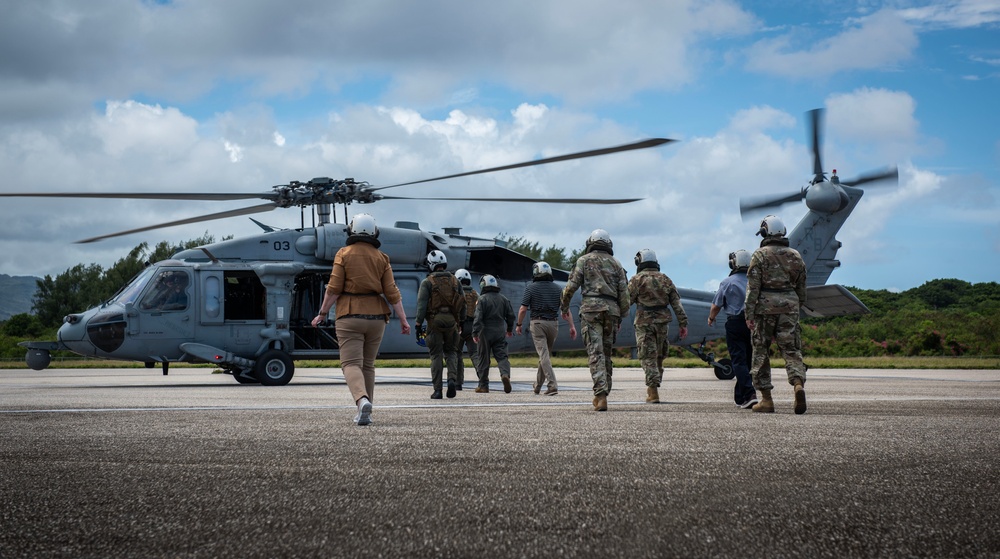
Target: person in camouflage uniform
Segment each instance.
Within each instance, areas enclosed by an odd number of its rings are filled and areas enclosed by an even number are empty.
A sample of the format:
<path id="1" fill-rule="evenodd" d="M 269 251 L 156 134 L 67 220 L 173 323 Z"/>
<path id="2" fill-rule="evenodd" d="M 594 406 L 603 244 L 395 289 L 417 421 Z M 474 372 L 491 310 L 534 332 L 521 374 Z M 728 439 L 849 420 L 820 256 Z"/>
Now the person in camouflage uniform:
<path id="1" fill-rule="evenodd" d="M 788 382 L 794 387 L 795 413 L 800 415 L 807 410 L 804 388 L 806 373 L 802 358 L 799 319 L 800 310 L 806 299 L 806 268 L 800 253 L 789 246 L 784 223 L 774 215 L 764 217 L 757 234 L 763 237 L 759 248 L 753 253 L 747 273 L 748 280 L 745 304 L 747 324 L 752 333 L 753 353 L 751 371 L 754 386 L 763 396 L 751 409 L 755 412 L 773 413 L 774 407 L 771 395 L 772 385 L 770 371 L 766 365 L 773 338 L 785 359 Z"/>
<path id="2" fill-rule="evenodd" d="M 458 269 L 455 275 L 462 286 L 466 303 L 466 318 L 462 323 L 459 330 L 460 337 L 458 349 L 458 357 L 457 366 L 458 370 L 456 390 L 463 390 L 465 374 L 464 359 L 464 351 L 468 349 L 474 370 L 478 370 L 478 353 L 476 344 L 473 338 L 473 321 L 479 296 L 472 285 L 472 275 L 465 269 Z"/>
<path id="3" fill-rule="evenodd" d="M 669 326 L 672 308 L 677 319 L 679 327 L 679 339 L 686 338 L 688 320 L 675 285 L 669 277 L 662 273 L 654 252 L 648 248 L 638 251 L 634 259 L 638 272 L 628 282 L 629 303 L 636 306 L 634 324 L 639 360 L 644 371 L 647 390 L 646 403 L 660 403 L 658 389 L 662 381 L 663 369 L 663 362 L 669 348 Z"/>
<path id="4" fill-rule="evenodd" d="M 423 328 L 425 317 L 428 322 L 425 341 L 431 358 L 431 370 L 433 390 L 431 399 L 442 399 L 442 377 L 445 363 L 447 367 L 447 398 L 454 398 L 457 387 L 457 364 L 459 344 L 459 325 L 466 319 L 466 305 L 463 290 L 457 278 L 447 270 L 447 259 L 444 253 L 435 249 L 428 254 L 427 262 L 433 272 L 422 281 L 418 289 L 416 323 L 418 338 Z"/>
<path id="5" fill-rule="evenodd" d="M 630 306 L 627 283 L 627 274 L 613 254 L 613 246 L 608 232 L 602 229 L 595 229 L 587 240 L 585 254 L 578 259 L 562 292 L 560 310 L 563 318 L 572 324 L 569 309 L 573 294 L 579 289 L 582 295 L 580 307 L 581 330 L 589 359 L 589 365 L 593 381 L 594 398 L 593 403 L 595 411 L 607 411 L 607 396 L 612 386 L 612 355 L 613 345 L 623 317 L 627 315 Z"/>

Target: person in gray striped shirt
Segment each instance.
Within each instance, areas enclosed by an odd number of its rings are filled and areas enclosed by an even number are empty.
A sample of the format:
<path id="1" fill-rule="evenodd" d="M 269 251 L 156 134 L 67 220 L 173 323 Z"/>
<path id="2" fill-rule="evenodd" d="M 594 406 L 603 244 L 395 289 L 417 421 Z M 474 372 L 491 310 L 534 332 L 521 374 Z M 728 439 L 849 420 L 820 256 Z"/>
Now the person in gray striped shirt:
<path id="1" fill-rule="evenodd" d="M 560 301 L 562 289 L 554 283 L 551 266 L 542 260 L 533 265 L 533 282 L 526 287 L 518 313 L 516 329 L 517 335 L 522 335 L 523 322 L 527 313 L 531 312 L 530 330 L 539 360 L 533 391 L 536 395 L 541 392 L 542 385 L 546 384 L 546 395 L 558 395 L 558 387 L 551 362 L 551 354 L 558 332 L 558 321 Z M 570 322 L 570 334 L 572 339 L 576 338 L 576 327 Z"/>

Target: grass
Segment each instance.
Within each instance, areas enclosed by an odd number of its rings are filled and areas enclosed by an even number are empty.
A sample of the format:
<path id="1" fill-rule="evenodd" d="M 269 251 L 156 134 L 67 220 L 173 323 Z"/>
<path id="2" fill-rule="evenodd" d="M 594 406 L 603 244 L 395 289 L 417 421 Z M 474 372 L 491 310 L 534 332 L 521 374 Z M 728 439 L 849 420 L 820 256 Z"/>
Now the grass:
<path id="1" fill-rule="evenodd" d="M 819 357 L 811 358 L 807 355 L 804 362 L 812 369 L 1000 369 L 1000 356 L 982 357 L 906 357 L 890 356 L 868 357 Z M 71 358 L 63 360 L 54 359 L 50 367 L 63 368 L 144 368 L 142 363 L 97 359 Z M 429 368 L 429 358 L 416 359 L 377 360 L 376 367 L 417 368 Z M 707 364 L 692 356 L 688 358 L 668 358 L 664 363 L 665 368 L 707 368 Z M 553 365 L 559 368 L 588 368 L 586 357 L 566 357 L 554 356 Z M 512 367 L 534 368 L 537 364 L 537 357 L 528 355 L 517 355 L 510 358 Z M 296 368 L 340 367 L 338 360 L 303 361 L 296 361 Z M 616 367 L 641 367 L 638 360 L 615 357 L 614 362 Z M 0 361 L 0 369 L 22 369 L 26 367 L 22 360 Z M 212 364 L 191 365 L 187 364 L 178 364 L 174 366 L 219 368 Z M 778 368 L 785 367 L 782 359 L 772 358 L 772 366 Z M 464 363 L 471 369 L 471 361 L 467 358 Z M 154 369 L 159 370 L 159 364 Z"/>

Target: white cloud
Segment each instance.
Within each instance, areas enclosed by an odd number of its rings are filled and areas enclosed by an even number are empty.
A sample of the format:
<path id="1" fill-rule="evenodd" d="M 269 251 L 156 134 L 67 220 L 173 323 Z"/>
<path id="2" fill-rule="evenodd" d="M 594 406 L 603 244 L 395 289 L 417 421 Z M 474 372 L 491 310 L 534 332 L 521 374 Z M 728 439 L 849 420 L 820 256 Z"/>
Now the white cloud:
<path id="1" fill-rule="evenodd" d="M 918 44 L 917 36 L 912 27 L 892 11 L 883 10 L 861 20 L 859 25 L 851 27 L 832 37 L 817 37 L 814 30 L 800 30 L 772 39 L 762 40 L 751 46 L 746 53 L 746 66 L 750 71 L 787 77 L 806 79 L 820 77 L 825 78 L 840 72 L 855 70 L 866 70 L 890 68 L 911 57 Z"/>
<path id="2" fill-rule="evenodd" d="M 901 9 L 897 12 L 905 19 L 920 26 L 934 28 L 961 28 L 978 27 L 1000 22 L 1000 5 L 994 0 L 949 0 L 932 2 L 925 6 Z"/>

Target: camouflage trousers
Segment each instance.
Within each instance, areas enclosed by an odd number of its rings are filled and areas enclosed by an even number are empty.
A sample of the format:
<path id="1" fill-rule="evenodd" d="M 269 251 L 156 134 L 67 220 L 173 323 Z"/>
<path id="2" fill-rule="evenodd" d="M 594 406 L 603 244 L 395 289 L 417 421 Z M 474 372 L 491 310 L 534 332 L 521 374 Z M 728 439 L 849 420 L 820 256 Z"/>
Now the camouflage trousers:
<path id="1" fill-rule="evenodd" d="M 645 374 L 645 382 L 648 387 L 659 387 L 662 381 L 663 363 L 669 348 L 668 336 L 669 332 L 669 322 L 642 324 L 635 326 L 638 358 Z"/>
<path id="2" fill-rule="evenodd" d="M 789 384 L 794 384 L 795 379 L 800 379 L 805 383 L 806 375 L 801 350 L 801 337 L 799 327 L 799 318 L 797 314 L 775 314 L 771 315 L 758 315 L 754 318 L 755 328 L 752 333 L 752 355 L 751 375 L 754 387 L 758 390 L 773 390 L 769 360 L 770 345 L 773 338 L 786 363 L 786 371 Z"/>
<path id="3" fill-rule="evenodd" d="M 599 312 L 580 312 L 582 336 L 589 360 L 589 366 L 593 381 L 593 390 L 595 395 L 605 395 L 610 392 L 612 384 L 612 360 L 613 346 L 620 322 L 620 318 L 605 311 Z"/>

